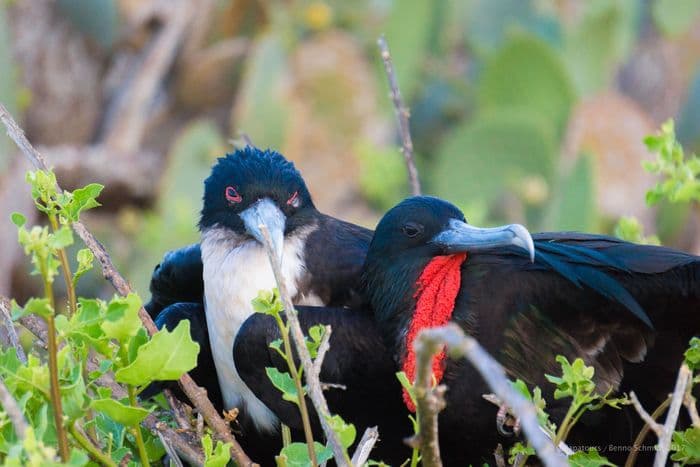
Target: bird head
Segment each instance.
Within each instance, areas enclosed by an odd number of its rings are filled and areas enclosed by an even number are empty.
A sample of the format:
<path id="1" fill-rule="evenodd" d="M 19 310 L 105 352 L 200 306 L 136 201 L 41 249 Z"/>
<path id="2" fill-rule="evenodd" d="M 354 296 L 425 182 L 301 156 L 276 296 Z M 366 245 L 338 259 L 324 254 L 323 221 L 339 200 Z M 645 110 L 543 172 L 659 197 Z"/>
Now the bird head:
<path id="1" fill-rule="evenodd" d="M 218 159 L 205 183 L 204 195 L 199 227 L 202 231 L 215 227 L 227 229 L 242 237 L 250 237 L 264 244 L 261 226 L 265 225 L 268 231 L 276 254 L 281 258 L 284 237 L 307 223 L 316 211 L 305 182 L 294 165 L 277 152 L 249 146 Z"/>
<path id="2" fill-rule="evenodd" d="M 462 266 L 468 256 L 506 249 L 524 253 L 534 260 L 534 243 L 529 233 L 522 225 L 514 224 L 491 228 L 477 228 L 467 223 L 462 212 L 452 204 L 437 198 L 424 196 L 408 198 L 387 212 L 376 228 L 363 269 L 363 286 L 365 296 L 370 302 L 387 341 L 402 361 L 410 348 L 408 344 L 421 328 L 442 325 L 450 319 L 460 286 Z"/>

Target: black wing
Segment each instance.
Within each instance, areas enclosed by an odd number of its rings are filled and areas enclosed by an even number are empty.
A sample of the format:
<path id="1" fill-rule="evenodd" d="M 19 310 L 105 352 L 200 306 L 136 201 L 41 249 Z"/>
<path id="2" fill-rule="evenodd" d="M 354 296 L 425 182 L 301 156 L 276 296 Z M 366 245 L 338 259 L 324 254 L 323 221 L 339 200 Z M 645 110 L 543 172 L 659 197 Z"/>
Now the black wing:
<path id="1" fill-rule="evenodd" d="M 196 383 L 206 389 L 209 398 L 220 413 L 223 408 L 223 401 L 219 385 L 209 342 L 207 325 L 203 306 L 199 303 L 177 303 L 167 307 L 157 316 L 155 323 L 159 329 L 165 328 L 171 331 L 183 320 L 190 320 L 190 333 L 193 340 L 199 344 L 200 348 L 196 368 L 188 372 Z M 188 400 L 176 382 L 155 382 L 140 394 L 144 398 L 148 398 L 166 388 L 172 389 L 176 396 L 183 400 Z"/>
<path id="2" fill-rule="evenodd" d="M 393 465 L 399 465 L 410 456 L 410 451 L 401 440 L 411 434 L 411 426 L 407 416 L 408 412 L 403 404 L 400 384 L 395 376 L 396 367 L 391 355 L 383 343 L 371 314 L 345 309 L 333 308 L 299 307 L 299 318 L 305 332 L 312 326 L 318 324 L 331 325 L 330 349 L 324 360 L 321 375 L 321 382 L 342 385 L 347 389 L 330 388 L 325 393 L 331 412 L 340 414 L 356 426 L 358 441 L 366 427 L 379 425 L 380 441 L 370 458 L 384 460 Z M 270 382 L 265 372 L 265 367 L 274 367 L 282 371 L 288 371 L 284 362 L 277 352 L 269 347 L 270 343 L 280 336 L 273 318 L 265 315 L 255 314 L 245 322 L 236 339 L 233 352 L 237 370 L 244 381 L 256 395 L 263 402 L 287 425 L 296 430 L 299 437 L 302 426 L 298 410 L 295 405 L 282 399 L 280 393 Z M 314 431 L 319 440 L 322 433 L 314 416 Z"/>
<path id="3" fill-rule="evenodd" d="M 180 302 L 196 303 L 203 304 L 203 287 L 201 252 L 199 244 L 193 244 L 180 249 L 171 251 L 165 254 L 162 261 L 154 269 L 150 283 L 151 301 L 144 306 L 154 320 L 161 311 L 170 305 Z"/>
<path id="4" fill-rule="evenodd" d="M 325 215 L 321 215 L 318 228 L 311 233 L 307 239 L 304 259 L 310 278 L 313 282 L 307 286 L 322 300 L 325 306 L 338 306 L 359 307 L 362 301 L 358 290 L 360 273 L 369 247 L 373 232 L 362 227 Z"/>
<path id="5" fill-rule="evenodd" d="M 474 309 L 477 313 L 469 318 L 473 325 L 478 321 L 479 333 L 491 341 L 512 368 L 533 380 L 542 373 L 541 360 L 521 357 L 533 354 L 553 360 L 554 355 L 580 356 L 596 367 L 596 375 L 604 388 L 617 389 L 621 387 L 626 363 L 637 364 L 649 371 L 666 369 L 671 382 L 689 338 L 700 332 L 700 258 L 668 248 L 637 245 L 608 237 L 593 235 L 559 233 L 535 235 L 536 254 L 534 264 L 521 256 L 488 254 L 471 256 L 463 268 L 464 289 L 468 290 L 464 307 Z M 489 313 L 488 319 L 478 319 L 481 313 Z M 658 394 L 663 394 L 670 388 L 664 387 Z"/>

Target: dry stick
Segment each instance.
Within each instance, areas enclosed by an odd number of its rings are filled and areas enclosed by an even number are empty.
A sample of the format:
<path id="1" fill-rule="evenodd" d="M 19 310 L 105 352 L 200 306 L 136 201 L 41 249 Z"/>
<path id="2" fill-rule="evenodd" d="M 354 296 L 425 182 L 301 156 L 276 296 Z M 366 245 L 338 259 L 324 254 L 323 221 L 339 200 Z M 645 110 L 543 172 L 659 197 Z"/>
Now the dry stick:
<path id="1" fill-rule="evenodd" d="M 667 417 L 663 428 L 663 432 L 659 439 L 657 447 L 657 451 L 654 462 L 654 467 L 662 467 L 666 465 L 666 460 L 669 454 L 672 437 L 678 418 L 681 406 L 682 406 L 687 386 L 691 379 L 692 373 L 687 365 L 684 363 L 680 368 Z"/>
<path id="2" fill-rule="evenodd" d="M 530 443 L 546 466 L 564 467 L 568 465 L 566 458 L 559 452 L 548 437 L 543 433 L 537 420 L 536 408 L 513 388 L 500 364 L 484 350 L 474 338 L 465 335 L 459 326 L 452 323 L 443 326 L 422 331 L 416 340 L 415 346 L 418 360 L 421 353 L 437 348 L 436 343 L 445 344 L 449 353 L 452 358 L 466 357 L 478 371 L 494 393 L 510 407 L 511 412 L 520 419 L 522 428 Z"/>
<path id="3" fill-rule="evenodd" d="M 221 440 L 231 444 L 231 454 L 239 466 L 251 466 L 252 462 L 242 449 L 233 436 L 227 424 L 218 413 L 207 396 L 206 390 L 198 386 L 189 375 L 185 374 L 180 378 L 179 383 L 181 387 L 190 400 L 204 417 L 207 422 Z M 115 267 L 109 255 L 103 246 L 87 229 L 82 222 L 73 222 L 73 229 L 92 252 L 101 264 L 103 276 L 112 284 L 119 294 L 124 296 L 134 291 Z M 7 133 L 14 142 L 37 169 L 48 170 L 48 166 L 42 156 L 29 142 L 21 129 L 8 112 L 4 105 L 0 103 L 0 119 L 7 128 Z M 139 316 L 148 332 L 151 336 L 158 331 L 153 321 L 142 306 L 139 311 Z M 57 184 L 57 190 L 62 190 Z M 172 443 L 176 446 L 181 443 Z"/>
<path id="4" fill-rule="evenodd" d="M 660 438 L 662 435 L 664 430 L 663 426 L 655 421 L 657 417 L 648 413 L 643 407 L 637 397 L 633 390 L 630 394 L 630 399 L 634 408 L 640 416 L 645 422 L 648 427 Z M 669 405 L 665 402 L 660 405 L 661 410 L 665 409 L 664 405 Z M 659 410 L 658 407 L 654 414 Z M 670 402 L 670 398 L 666 401 Z"/>
<path id="5" fill-rule="evenodd" d="M 645 424 L 638 434 L 633 443 L 629 454 L 625 462 L 624 467 L 633 467 L 636 463 L 636 459 L 640 450 L 639 448 L 649 432 L 652 429 L 650 424 L 645 419 Z M 651 420 L 656 424 L 656 421 L 667 408 L 671 401 L 671 397 L 670 396 L 658 406 L 650 416 Z M 641 414 L 647 414 L 641 405 L 636 395 L 632 391 L 630 398 L 634 407 L 643 419 L 645 417 Z"/>
<path id="6" fill-rule="evenodd" d="M 693 386 L 689 383 L 687 391 L 684 398 L 684 404 L 690 416 L 693 426 L 700 429 L 700 415 L 697 408 L 696 404 L 696 400 L 691 391 Z"/>
<path id="7" fill-rule="evenodd" d="M 377 42 L 378 44 L 391 91 L 391 96 L 397 118 L 402 144 L 401 150 L 405 160 L 412 192 L 414 196 L 421 195 L 421 190 L 420 183 L 413 153 L 413 145 L 410 132 L 409 121 L 410 113 L 403 103 L 398 84 L 396 75 L 386 39 L 382 34 Z"/>
<path id="8" fill-rule="evenodd" d="M 416 353 L 416 368 L 415 385 L 416 411 L 418 415 L 419 427 L 418 439 L 421 456 L 421 462 L 424 467 L 438 467 L 442 466 L 438 436 L 438 413 L 445 408 L 444 394 L 445 386 L 432 387 L 433 374 L 432 369 L 432 361 L 434 356 L 444 346 L 440 340 L 426 338 L 417 340 L 414 346 Z"/>
<path id="9" fill-rule="evenodd" d="M 349 467 L 350 462 L 337 435 L 328 422 L 330 415 L 326 400 L 323 395 L 318 373 L 317 373 L 305 343 L 305 339 L 298 318 L 296 311 L 286 287 L 286 283 L 282 274 L 280 262 L 274 251 L 269 231 L 263 223 L 259 227 L 263 236 L 264 244 L 274 275 L 283 304 L 288 324 L 300 359 L 306 376 L 307 391 L 316 411 L 327 441 L 333 452 L 338 467 Z"/>
<path id="10" fill-rule="evenodd" d="M 364 433 L 363 436 L 357 446 L 351 461 L 353 466 L 362 466 L 366 463 L 375 444 L 379 439 L 379 434 L 376 426 L 368 428 Z"/>
<path id="11" fill-rule="evenodd" d="M 2 323 L 1 325 L 3 332 L 0 333 L 3 347 L 12 346 L 15 350 L 17 357 L 23 364 L 27 364 L 27 357 L 21 344 L 11 317 L 10 308 L 10 301 L 6 298 L 0 295 L 0 316 Z"/>
<path id="12" fill-rule="evenodd" d="M 0 402 L 11 421 L 18 438 L 23 439 L 28 426 L 20 408 L 12 396 L 1 377 L 0 378 Z"/>

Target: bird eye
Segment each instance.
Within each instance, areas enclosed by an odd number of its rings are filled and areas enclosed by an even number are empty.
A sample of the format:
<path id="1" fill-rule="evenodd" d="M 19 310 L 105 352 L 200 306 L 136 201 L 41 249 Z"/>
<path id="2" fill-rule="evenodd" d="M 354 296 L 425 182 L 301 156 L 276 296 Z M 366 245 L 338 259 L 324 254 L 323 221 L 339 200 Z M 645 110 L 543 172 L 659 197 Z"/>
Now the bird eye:
<path id="1" fill-rule="evenodd" d="M 232 186 L 227 186 L 225 190 L 225 196 L 227 201 L 232 204 L 236 204 L 241 202 L 242 201 L 242 197 L 238 194 L 237 190 Z"/>
<path id="2" fill-rule="evenodd" d="M 415 237 L 422 232 L 422 226 L 419 225 L 414 223 L 406 223 L 402 228 L 403 233 L 409 237 L 413 238 L 414 237 Z"/>
<path id="3" fill-rule="evenodd" d="M 286 204 L 294 208 L 298 208 L 300 206 L 301 202 L 301 201 L 298 195 L 298 191 L 295 191 L 286 202 Z"/>

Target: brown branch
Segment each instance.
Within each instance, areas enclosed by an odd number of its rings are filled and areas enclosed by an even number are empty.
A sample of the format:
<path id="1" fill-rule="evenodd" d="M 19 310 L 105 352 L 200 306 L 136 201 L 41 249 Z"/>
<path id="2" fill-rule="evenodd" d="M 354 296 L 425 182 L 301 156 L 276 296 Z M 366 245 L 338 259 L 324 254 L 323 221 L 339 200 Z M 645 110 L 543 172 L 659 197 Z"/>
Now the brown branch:
<path id="1" fill-rule="evenodd" d="M 20 408 L 4 383 L 3 379 L 0 376 L 0 403 L 10 419 L 18 438 L 23 439 L 28 426 L 27 422 Z"/>
<path id="2" fill-rule="evenodd" d="M 663 433 L 659 437 L 656 454 L 654 461 L 654 467 L 664 467 L 669 453 L 673 434 L 675 429 L 682 404 L 686 393 L 686 389 L 692 377 L 692 373 L 687 365 L 684 363 L 680 368 L 667 416 L 663 429 Z"/>
<path id="3" fill-rule="evenodd" d="M 686 408 L 691 419 L 691 422 L 695 428 L 700 428 L 700 417 L 696 404 L 696 398 L 692 394 L 692 384 L 688 384 L 688 387 L 684 397 L 684 401 L 683 402 Z"/>
<path id="4" fill-rule="evenodd" d="M 446 389 L 444 385 L 433 387 L 432 363 L 434 355 L 442 349 L 443 344 L 440 340 L 419 337 L 414 346 L 416 353 L 416 373 L 414 385 L 414 390 L 416 402 L 416 410 L 419 422 L 419 431 L 417 437 L 421 454 L 422 465 L 426 467 L 442 467 L 438 434 L 438 413 L 445 408 L 444 394 Z"/>
<path id="5" fill-rule="evenodd" d="M 269 232 L 265 225 L 261 223 L 259 227 L 263 236 L 264 244 L 274 275 L 283 304 L 288 324 L 300 359 L 304 370 L 307 387 L 307 392 L 313 404 L 322 427 L 327 441 L 333 452 L 336 463 L 339 467 L 349 467 L 350 462 L 337 435 L 328 422 L 330 412 L 323 394 L 319 376 L 315 369 L 306 345 L 304 336 L 290 295 L 287 290 L 285 278 L 282 274 L 280 262 L 274 250 Z"/>
<path id="6" fill-rule="evenodd" d="M 410 113 L 403 103 L 387 42 L 383 34 L 377 41 L 381 56 L 387 76 L 391 93 L 391 97 L 394 107 L 398 123 L 402 144 L 402 152 L 407 167 L 412 194 L 416 196 L 421 194 L 421 188 L 417 170 L 414 159 L 412 138 L 411 138 L 409 122 Z"/>
<path id="7" fill-rule="evenodd" d="M 14 323 L 11 317 L 10 306 L 10 302 L 6 297 L 0 296 L 0 318 L 1 322 L 0 327 L 0 342 L 4 348 L 13 347 L 19 360 L 25 365 L 27 362 L 27 358 L 16 331 Z"/>
<path id="8" fill-rule="evenodd" d="M 175 60 L 177 51 L 190 20 L 195 2 L 188 0 L 181 0 L 177 2 L 172 2 L 167 9 L 168 17 L 162 29 L 149 46 L 137 75 L 131 82 L 129 87 L 122 95 L 117 103 L 113 123 L 104 141 L 107 145 L 125 152 L 135 151 L 140 145 L 152 112 L 153 104 L 160 84 Z"/>
<path id="9" fill-rule="evenodd" d="M 189 375 L 185 374 L 180 378 L 179 383 L 184 392 L 203 416 L 218 438 L 227 443 L 231 443 L 231 453 L 234 460 L 241 466 L 251 466 L 252 462 L 242 449 L 235 439 L 228 426 L 218 413 L 207 396 L 206 390 L 198 386 Z M 125 296 L 134 291 L 115 267 L 109 255 L 103 246 L 88 230 L 81 222 L 75 222 L 72 227 L 101 264 L 103 277 L 111 283 L 118 293 Z M 23 131 L 16 123 L 3 104 L 0 103 L 0 120 L 5 124 L 8 134 L 21 150 L 37 169 L 48 170 L 48 166 L 43 158 L 33 147 L 26 138 Z M 151 318 L 142 306 L 138 314 L 147 330 L 151 336 L 158 330 Z M 62 189 L 57 185 L 57 189 L 60 193 Z"/>
<path id="10" fill-rule="evenodd" d="M 520 419 L 522 428 L 530 443 L 546 466 L 564 467 L 568 465 L 566 458 L 559 452 L 542 430 L 537 420 L 536 408 L 513 388 L 500 364 L 488 354 L 474 338 L 465 335 L 459 326 L 452 324 L 425 330 L 420 333 L 414 345 L 419 359 L 418 351 L 422 352 L 440 348 L 439 344 L 445 344 L 452 359 L 466 357 L 478 371 L 494 393 L 509 406 L 511 411 Z"/>

